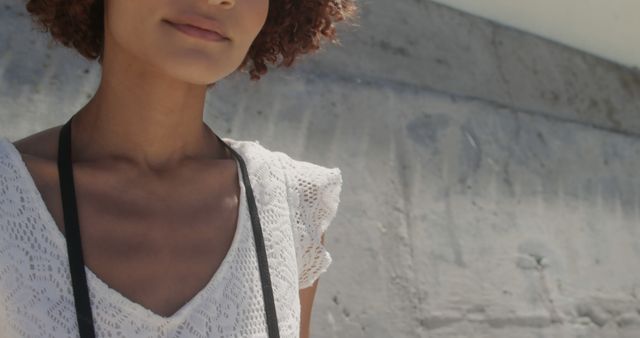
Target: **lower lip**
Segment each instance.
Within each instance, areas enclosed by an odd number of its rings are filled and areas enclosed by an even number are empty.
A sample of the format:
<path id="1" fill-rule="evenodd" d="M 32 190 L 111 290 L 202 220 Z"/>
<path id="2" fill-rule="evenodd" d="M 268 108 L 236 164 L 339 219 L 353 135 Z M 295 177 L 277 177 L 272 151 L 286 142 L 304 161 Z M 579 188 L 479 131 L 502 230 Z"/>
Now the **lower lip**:
<path id="1" fill-rule="evenodd" d="M 219 42 L 228 40 L 228 39 L 219 34 L 215 32 L 199 28 L 194 26 L 183 24 L 179 24 L 168 21 L 165 21 L 169 24 L 180 31 L 186 34 L 194 37 L 203 39 L 209 41 L 219 41 Z"/>

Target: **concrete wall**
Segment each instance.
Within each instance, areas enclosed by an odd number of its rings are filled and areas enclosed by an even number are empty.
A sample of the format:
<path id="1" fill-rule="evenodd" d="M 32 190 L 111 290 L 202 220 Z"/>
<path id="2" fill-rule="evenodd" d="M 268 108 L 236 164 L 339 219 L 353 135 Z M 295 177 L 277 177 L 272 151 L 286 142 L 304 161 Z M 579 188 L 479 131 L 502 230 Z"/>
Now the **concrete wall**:
<path id="1" fill-rule="evenodd" d="M 640 45 L 628 42 L 634 40 L 640 28 L 640 22 L 636 16 L 640 11 L 640 2 L 636 0 L 565 0 L 559 1 L 553 0 L 520 1 L 506 0 L 435 0 L 435 2 L 518 29 L 532 33 L 546 38 L 630 67 L 640 67 Z"/>
<path id="2" fill-rule="evenodd" d="M 640 150 L 640 76 L 639 72 L 425 0 L 391 2 L 361 1 L 361 27 L 343 27 L 341 43 L 300 61 L 295 69 L 273 71 L 257 84 L 249 83 L 246 74 L 235 74 L 219 83 L 208 98 L 206 121 L 219 135 L 258 141 L 270 149 L 284 151 L 298 158 L 343 169 L 344 185 L 339 212 L 325 239 L 335 262 L 321 278 L 313 312 L 312 337 L 640 337 Z M 9 0 L 0 0 L 0 133 L 13 139 L 62 123 L 82 105 L 98 84 L 99 68 L 67 50 L 46 44 L 47 37 L 26 31 L 29 24 L 21 5 Z"/>

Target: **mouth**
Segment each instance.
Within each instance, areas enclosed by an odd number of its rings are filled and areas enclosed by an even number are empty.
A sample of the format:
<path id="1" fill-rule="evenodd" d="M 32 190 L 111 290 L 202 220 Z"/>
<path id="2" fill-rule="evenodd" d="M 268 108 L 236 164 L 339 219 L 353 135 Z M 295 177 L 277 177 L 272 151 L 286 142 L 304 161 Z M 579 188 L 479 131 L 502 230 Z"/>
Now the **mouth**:
<path id="1" fill-rule="evenodd" d="M 208 41 L 219 42 L 228 41 L 230 39 L 216 31 L 189 24 L 179 23 L 174 22 L 166 20 L 163 21 L 179 31 L 189 36 L 201 39 Z"/>

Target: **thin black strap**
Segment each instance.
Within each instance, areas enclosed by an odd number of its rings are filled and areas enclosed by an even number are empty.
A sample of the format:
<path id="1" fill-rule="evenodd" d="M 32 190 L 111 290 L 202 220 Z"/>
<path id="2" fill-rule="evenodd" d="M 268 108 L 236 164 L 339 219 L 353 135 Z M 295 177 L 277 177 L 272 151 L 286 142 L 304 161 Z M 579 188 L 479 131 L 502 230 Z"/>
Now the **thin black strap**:
<path id="1" fill-rule="evenodd" d="M 279 338 L 279 331 L 277 318 L 267 258 L 263 237 L 262 228 L 258 214 L 253 192 L 248 175 L 246 165 L 242 157 L 231 147 L 224 142 L 216 135 L 220 142 L 226 146 L 236 158 L 240 164 L 248 202 L 254 236 L 254 241 L 256 245 L 257 255 L 262 285 L 263 296 L 269 337 L 274 338 Z"/>
<path id="2" fill-rule="evenodd" d="M 62 128 L 59 137 L 58 166 L 64 217 L 65 231 L 73 290 L 80 337 L 85 338 L 95 338 L 95 332 L 84 265 L 74 185 L 71 156 L 71 124 L 72 116 Z M 255 200 L 246 165 L 242 157 L 232 148 L 216 135 L 218 139 L 234 156 L 239 161 L 247 197 L 256 247 L 261 280 L 268 332 L 270 338 L 279 338 L 279 330 L 267 258 L 260 221 Z"/>
<path id="3" fill-rule="evenodd" d="M 95 334 L 86 278 L 81 240 L 79 230 L 77 209 L 71 161 L 71 135 L 70 120 L 62 128 L 59 137 L 58 160 L 58 166 L 63 210 L 64 216 L 64 225 L 72 282 L 74 296 L 76 308 L 76 314 L 81 338 L 94 338 Z"/>

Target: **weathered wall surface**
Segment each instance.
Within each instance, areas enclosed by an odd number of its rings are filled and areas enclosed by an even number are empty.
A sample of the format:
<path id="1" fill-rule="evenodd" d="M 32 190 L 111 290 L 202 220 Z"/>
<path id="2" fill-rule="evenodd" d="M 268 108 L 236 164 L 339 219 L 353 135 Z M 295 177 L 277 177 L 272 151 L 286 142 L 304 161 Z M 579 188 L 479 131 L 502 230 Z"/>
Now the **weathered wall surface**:
<path id="1" fill-rule="evenodd" d="M 274 70 L 257 84 L 249 83 L 247 74 L 236 74 L 219 83 L 208 98 L 206 122 L 220 135 L 253 140 L 301 159 L 343 169 L 344 185 L 339 212 L 325 239 L 334 261 L 320 281 L 312 319 L 312 337 L 640 337 L 640 177 L 640 76 L 638 72 L 425 0 L 407 2 L 361 1 L 361 27 L 342 29 L 342 47 L 328 47 L 317 55 L 302 60 L 295 70 Z M 13 139 L 62 123 L 84 103 L 97 86 L 101 69 L 63 48 L 46 45 L 47 37 L 29 31 L 21 2 L 0 0 L 0 133 Z"/>

